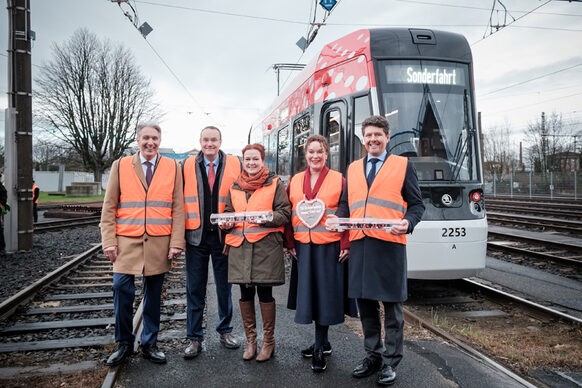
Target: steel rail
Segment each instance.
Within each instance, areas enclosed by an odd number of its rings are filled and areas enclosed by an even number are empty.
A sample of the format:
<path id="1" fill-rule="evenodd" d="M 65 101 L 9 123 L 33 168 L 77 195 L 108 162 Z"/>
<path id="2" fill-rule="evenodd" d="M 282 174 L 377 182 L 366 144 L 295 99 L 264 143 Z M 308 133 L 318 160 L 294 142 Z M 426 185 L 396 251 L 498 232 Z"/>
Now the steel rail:
<path id="1" fill-rule="evenodd" d="M 545 239 L 525 236 L 521 235 L 509 234 L 489 230 L 488 233 L 489 237 L 493 237 L 511 240 L 530 243 L 535 244 L 539 244 L 545 246 L 549 246 L 560 249 L 565 249 L 576 252 L 582 252 L 582 246 L 568 243 L 564 242 L 553 241 Z"/>
<path id="2" fill-rule="evenodd" d="M 136 311 L 133 321 L 133 333 L 137 339 L 143 328 L 143 297 Z M 101 388 L 113 388 L 118 377 L 121 364 L 119 365 L 110 367 L 108 372 L 103 381 Z M 138 345 L 137 340 L 134 344 L 134 354 L 138 349 Z"/>
<path id="3" fill-rule="evenodd" d="M 534 302 L 526 299 L 492 287 L 471 279 L 463 278 L 462 281 L 478 289 L 502 298 L 510 300 L 526 306 L 531 309 L 547 314 L 552 317 L 566 321 L 572 324 L 582 325 L 582 319 Z"/>
<path id="4" fill-rule="evenodd" d="M 542 252 L 538 252 L 506 245 L 501 243 L 495 242 L 488 242 L 487 245 L 489 249 L 495 250 L 499 250 L 512 253 L 526 256 L 533 257 L 544 260 L 549 260 L 559 262 L 567 265 L 582 266 L 582 260 L 573 259 L 568 257 L 562 257 Z"/>
<path id="5" fill-rule="evenodd" d="M 543 206 L 535 207 L 530 207 L 507 205 L 488 204 L 486 203 L 485 207 L 489 210 L 505 211 L 507 212 L 516 213 L 537 214 L 554 216 L 573 217 L 582 218 L 582 211 L 545 208 Z"/>
<path id="6" fill-rule="evenodd" d="M 533 206 L 546 208 L 551 209 L 565 209 L 582 211 L 582 204 L 574 203 L 559 202 L 531 201 L 519 201 L 503 200 L 487 198 L 486 201 L 486 206 L 502 205 L 507 206 L 525 207 L 529 207 Z"/>
<path id="7" fill-rule="evenodd" d="M 93 254 L 101 249 L 101 245 L 97 245 L 84 252 L 65 264 L 51 272 L 24 289 L 0 303 L 0 319 L 5 319 L 11 315 L 16 309 L 16 308 L 32 299 L 40 289 L 54 282 L 85 261 L 93 255 Z"/>
<path id="8" fill-rule="evenodd" d="M 449 333 L 434 325 L 428 321 L 421 318 L 406 308 L 404 308 L 403 311 L 406 321 L 413 322 L 427 329 L 441 337 L 453 343 L 457 346 L 488 365 L 498 370 L 517 382 L 528 388 L 537 388 L 537 386 L 531 383 L 515 373 L 485 355 L 466 343 Z"/>
<path id="9" fill-rule="evenodd" d="M 489 211 L 487 213 L 488 220 L 492 217 L 499 219 L 503 219 L 519 221 L 534 223 L 537 224 L 543 223 L 549 225 L 553 225 L 565 227 L 569 227 L 575 229 L 582 229 L 582 221 L 559 219 L 561 218 L 551 218 L 541 217 L 529 215 L 515 214 L 501 213 Z"/>

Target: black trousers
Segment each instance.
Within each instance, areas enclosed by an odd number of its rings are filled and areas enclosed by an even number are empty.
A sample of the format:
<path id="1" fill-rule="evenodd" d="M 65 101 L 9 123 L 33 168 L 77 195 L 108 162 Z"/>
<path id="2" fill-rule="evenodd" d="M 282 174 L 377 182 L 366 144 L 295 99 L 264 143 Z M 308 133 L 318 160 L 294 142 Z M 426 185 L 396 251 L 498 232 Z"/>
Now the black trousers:
<path id="1" fill-rule="evenodd" d="M 385 317 L 384 323 L 385 329 L 385 337 L 383 342 L 381 336 L 381 319 L 379 302 L 374 300 L 364 299 L 357 299 L 358 306 L 363 329 L 364 339 L 364 347 L 367 353 L 366 357 L 372 360 L 375 360 L 381 357 L 384 363 L 394 368 L 399 364 L 403 356 L 403 337 L 404 327 L 403 306 L 401 302 L 382 302 L 384 307 Z"/>

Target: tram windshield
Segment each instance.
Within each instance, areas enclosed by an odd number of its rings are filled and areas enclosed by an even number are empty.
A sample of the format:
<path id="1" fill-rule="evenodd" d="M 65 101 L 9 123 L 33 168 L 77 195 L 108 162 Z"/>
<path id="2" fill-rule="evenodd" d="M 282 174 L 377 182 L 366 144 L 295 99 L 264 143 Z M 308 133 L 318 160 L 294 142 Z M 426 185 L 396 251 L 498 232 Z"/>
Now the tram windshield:
<path id="1" fill-rule="evenodd" d="M 420 181 L 478 181 L 477 151 L 478 145 L 473 115 L 469 66 L 465 64 L 437 61 L 409 60 L 388 60 L 380 62 L 379 88 L 385 116 L 389 120 L 391 137 L 388 147 L 390 153 L 409 157 L 414 163 Z"/>

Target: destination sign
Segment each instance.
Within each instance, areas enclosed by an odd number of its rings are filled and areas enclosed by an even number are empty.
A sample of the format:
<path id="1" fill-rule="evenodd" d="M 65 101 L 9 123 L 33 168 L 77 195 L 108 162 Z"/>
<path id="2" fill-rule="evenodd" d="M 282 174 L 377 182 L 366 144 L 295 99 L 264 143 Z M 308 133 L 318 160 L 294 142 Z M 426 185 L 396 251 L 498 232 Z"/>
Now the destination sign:
<path id="1" fill-rule="evenodd" d="M 431 85 L 442 85 L 465 86 L 466 78 L 464 68 L 457 66 L 445 66 L 427 65 L 421 66 L 418 64 L 411 65 L 404 64 L 400 65 L 386 65 L 386 74 L 388 83 L 428 84 Z"/>

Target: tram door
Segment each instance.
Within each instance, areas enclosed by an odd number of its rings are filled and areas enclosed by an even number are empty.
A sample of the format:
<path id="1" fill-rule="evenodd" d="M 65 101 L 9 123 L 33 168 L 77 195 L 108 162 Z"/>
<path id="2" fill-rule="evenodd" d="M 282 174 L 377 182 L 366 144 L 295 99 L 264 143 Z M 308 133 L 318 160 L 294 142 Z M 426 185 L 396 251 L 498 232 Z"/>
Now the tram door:
<path id="1" fill-rule="evenodd" d="M 340 101 L 327 105 L 323 108 L 322 123 L 322 135 L 327 138 L 330 150 L 328 157 L 328 167 L 341 172 L 345 172 L 346 162 L 345 138 L 346 120 L 346 104 Z"/>

